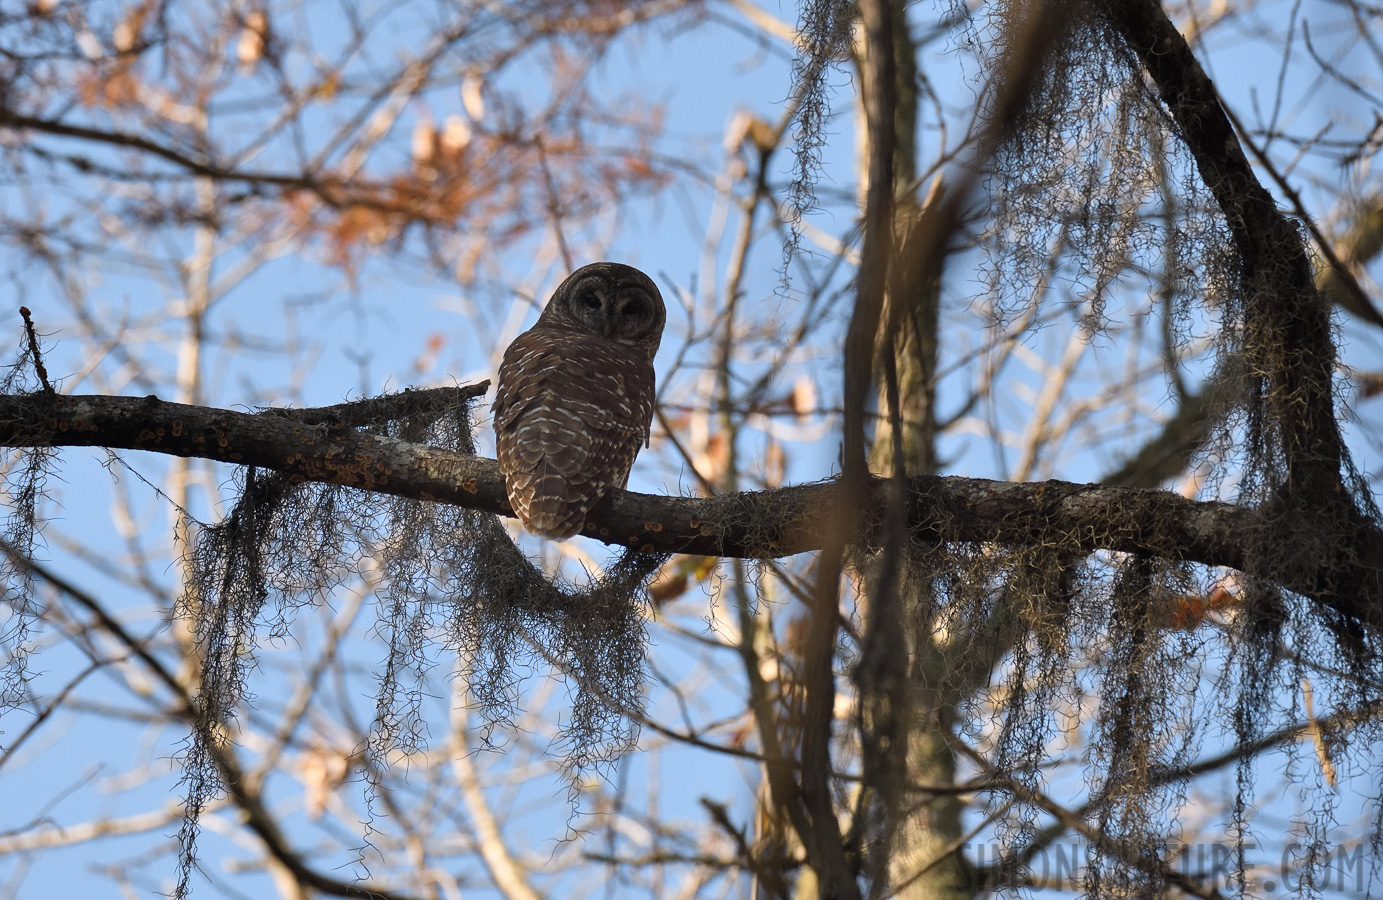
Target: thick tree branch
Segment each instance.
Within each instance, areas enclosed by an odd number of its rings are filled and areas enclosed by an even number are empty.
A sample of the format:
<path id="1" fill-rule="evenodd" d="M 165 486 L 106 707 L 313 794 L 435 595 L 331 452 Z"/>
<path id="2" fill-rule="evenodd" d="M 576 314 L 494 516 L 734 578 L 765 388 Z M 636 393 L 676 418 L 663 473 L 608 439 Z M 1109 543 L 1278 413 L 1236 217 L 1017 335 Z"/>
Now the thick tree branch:
<path id="1" fill-rule="evenodd" d="M 846 547 L 870 506 L 865 499 L 872 487 L 867 462 L 865 420 L 892 241 L 896 93 L 891 25 L 884 0 L 860 0 L 859 16 L 871 65 L 863 71 L 863 97 L 869 146 L 862 261 L 855 305 L 844 343 L 844 419 L 840 510 L 824 543 L 817 570 L 812 611 L 804 653 L 804 705 L 801 748 L 801 795 L 811 822 L 811 830 L 801 835 L 820 883 L 820 897 L 835 900 L 855 900 L 861 896 L 857 880 L 860 860 L 846 854 L 829 779 L 836 690 L 833 659 L 836 651 L 840 578 Z M 892 619 L 888 634 L 895 637 L 901 633 L 896 624 L 901 618 L 894 591 L 877 591 L 866 633 L 872 635 L 879 619 Z M 880 777 L 866 732 L 864 767 L 867 787 L 876 787 Z M 892 834 L 890 820 L 881 839 L 885 857 Z M 885 551 L 884 564 L 896 568 L 899 554 Z M 876 695 L 866 688 L 863 700 L 868 706 Z M 894 468 L 901 474 L 901 459 Z"/>
<path id="2" fill-rule="evenodd" d="M 1273 381 L 1275 416 L 1283 427 L 1289 485 L 1299 497 L 1320 504 L 1342 495 L 1341 468 L 1345 455 L 1334 413 L 1333 382 L 1334 352 L 1328 307 L 1316 290 L 1306 246 L 1296 226 L 1279 211 L 1271 194 L 1257 179 L 1212 81 L 1157 0 L 1123 0 L 1108 5 L 1111 20 L 1149 75 L 1195 161 L 1202 180 L 1218 202 L 1243 264 L 1241 273 L 1248 327 L 1260 333 L 1249 345 L 1251 367 Z"/>
<path id="3" fill-rule="evenodd" d="M 95 446 L 148 451 L 272 469 L 301 480 L 328 483 L 511 515 L 498 466 L 493 460 L 353 430 L 343 425 L 307 423 L 324 418 L 316 411 L 246 413 L 166 402 L 154 397 L 27 395 L 0 397 L 0 446 Z M 1061 482 L 1009 483 L 951 476 L 917 476 L 908 479 L 907 514 L 911 536 L 918 541 L 992 543 L 1010 547 L 1042 547 L 1072 553 L 1120 551 L 1214 566 L 1243 568 L 1249 559 L 1248 548 L 1270 514 L 1226 503 L 1190 500 L 1169 492 Z M 821 549 L 840 510 L 840 487 L 835 481 L 707 498 L 666 497 L 614 490 L 593 510 L 583 534 L 605 542 L 652 551 L 749 558 L 780 557 Z M 1305 572 L 1286 586 L 1383 631 L 1383 535 L 1371 529 L 1360 533 L 1352 597 L 1322 588 L 1334 569 Z M 866 495 L 859 542 L 876 542 L 886 504 L 886 482 L 873 480 Z M 389 402 L 425 404 L 441 397 L 427 391 L 391 398 Z M 449 388 L 451 403 L 484 387 Z"/>

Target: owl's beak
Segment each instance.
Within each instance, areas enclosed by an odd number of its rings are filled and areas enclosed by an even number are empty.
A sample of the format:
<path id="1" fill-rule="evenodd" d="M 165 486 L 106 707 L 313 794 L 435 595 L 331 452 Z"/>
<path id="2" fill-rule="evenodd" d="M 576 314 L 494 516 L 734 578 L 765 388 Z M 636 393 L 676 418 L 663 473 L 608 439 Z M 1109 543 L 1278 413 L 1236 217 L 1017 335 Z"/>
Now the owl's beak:
<path id="1" fill-rule="evenodd" d="M 613 318 L 606 316 L 604 320 L 602 329 L 604 338 L 610 339 L 613 335 L 615 321 Z"/>

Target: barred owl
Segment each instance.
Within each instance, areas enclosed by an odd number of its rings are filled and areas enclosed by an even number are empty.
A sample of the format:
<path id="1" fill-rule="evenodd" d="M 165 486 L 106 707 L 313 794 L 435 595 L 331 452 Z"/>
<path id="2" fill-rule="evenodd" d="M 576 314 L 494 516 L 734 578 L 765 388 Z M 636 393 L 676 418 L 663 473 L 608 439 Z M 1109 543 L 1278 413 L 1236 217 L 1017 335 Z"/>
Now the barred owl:
<path id="1" fill-rule="evenodd" d="M 530 533 L 554 539 L 567 539 L 582 530 L 588 513 L 610 485 L 624 488 L 635 456 L 649 440 L 654 401 L 655 375 L 652 363 L 665 321 L 665 306 L 654 281 L 634 267 L 611 262 L 599 262 L 577 269 L 558 287 L 533 327 L 518 336 L 503 354 L 493 411 L 499 461 L 511 505 Z"/>

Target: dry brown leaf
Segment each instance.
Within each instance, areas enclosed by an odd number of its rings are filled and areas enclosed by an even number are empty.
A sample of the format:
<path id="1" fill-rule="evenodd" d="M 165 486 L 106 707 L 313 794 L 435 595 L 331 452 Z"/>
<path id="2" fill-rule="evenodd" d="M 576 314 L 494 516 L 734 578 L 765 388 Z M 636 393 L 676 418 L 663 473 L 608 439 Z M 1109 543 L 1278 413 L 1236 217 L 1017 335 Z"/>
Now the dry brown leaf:
<path id="1" fill-rule="evenodd" d="M 242 73 L 248 74 L 254 71 L 259 60 L 263 57 L 268 39 L 268 18 L 262 10 L 254 10 L 247 14 L 237 42 L 236 53 Z"/>
<path id="2" fill-rule="evenodd" d="M 818 393 L 813 379 L 805 374 L 799 374 L 794 383 L 791 398 L 792 408 L 799 421 L 803 420 L 816 410 L 818 403 Z"/>

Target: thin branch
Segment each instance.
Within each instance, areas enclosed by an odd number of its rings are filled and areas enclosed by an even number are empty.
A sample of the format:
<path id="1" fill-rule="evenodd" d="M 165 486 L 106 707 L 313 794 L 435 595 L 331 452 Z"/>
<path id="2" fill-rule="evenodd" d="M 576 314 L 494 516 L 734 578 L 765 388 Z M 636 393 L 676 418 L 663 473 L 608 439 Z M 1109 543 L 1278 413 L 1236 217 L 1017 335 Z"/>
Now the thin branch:
<path id="1" fill-rule="evenodd" d="M 1370 324 L 1383 327 L 1383 317 L 1350 269 L 1336 252 L 1332 241 L 1325 236 L 1309 213 L 1299 193 L 1291 184 L 1284 173 L 1280 172 L 1265 150 L 1258 146 L 1236 114 L 1227 106 L 1221 106 L 1243 141 L 1263 168 L 1280 188 L 1292 205 L 1293 211 L 1310 233 L 1326 261 L 1330 272 L 1340 285 L 1342 306 Z"/>
<path id="2" fill-rule="evenodd" d="M 990 778 L 1007 783 L 1007 788 L 1018 800 L 1038 806 L 1068 828 L 1077 832 L 1107 853 L 1138 869 L 1154 874 L 1165 882 L 1200 900 L 1224 900 L 1224 896 L 1218 889 L 1200 884 L 1193 878 L 1159 861 L 1149 861 L 1120 842 L 1113 840 L 1075 813 L 1058 803 L 1044 792 L 1033 789 L 998 770 L 984 757 L 961 741 L 951 741 L 952 745 L 978 765 Z"/>
<path id="3" fill-rule="evenodd" d="M 259 837 L 268 853 L 303 885 L 332 896 L 358 898 L 365 900 L 411 900 L 408 896 L 362 883 L 350 883 L 328 877 L 309 867 L 299 853 L 290 847 L 273 816 L 264 805 L 260 794 L 250 788 L 248 779 L 231 753 L 214 745 L 211 750 L 223 774 L 223 781 L 232 801 L 242 812 L 244 825 Z M 0 541 L 0 548 L 16 563 L 24 566 L 92 613 L 102 627 L 149 667 L 150 671 L 173 691 L 177 701 L 175 712 L 182 720 L 191 721 L 194 717 L 194 700 L 188 688 L 149 651 L 144 642 L 133 637 L 95 598 L 46 567 L 27 559 L 6 543 Z M 139 828 L 145 830 L 161 823 L 155 823 Z"/>
<path id="4" fill-rule="evenodd" d="M 43 362 L 41 349 L 32 319 L 30 309 L 26 306 L 21 306 L 19 310 L 23 319 L 29 355 L 44 392 L 51 397 L 56 393 L 50 381 L 46 368 Z"/>
<path id="5" fill-rule="evenodd" d="M 452 769 L 466 806 L 468 815 L 474 828 L 479 851 L 485 866 L 495 885 L 507 900 L 541 900 L 542 896 L 530 884 L 527 874 L 514 858 L 506 844 L 498 821 L 491 810 L 473 762 L 474 753 L 466 741 L 463 707 L 459 701 L 453 704 L 451 736 L 451 751 Z"/>

